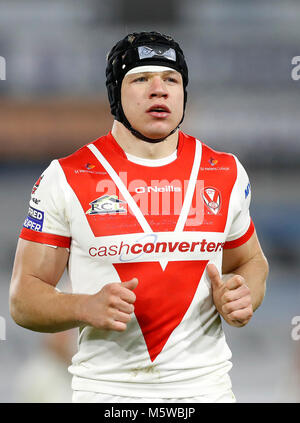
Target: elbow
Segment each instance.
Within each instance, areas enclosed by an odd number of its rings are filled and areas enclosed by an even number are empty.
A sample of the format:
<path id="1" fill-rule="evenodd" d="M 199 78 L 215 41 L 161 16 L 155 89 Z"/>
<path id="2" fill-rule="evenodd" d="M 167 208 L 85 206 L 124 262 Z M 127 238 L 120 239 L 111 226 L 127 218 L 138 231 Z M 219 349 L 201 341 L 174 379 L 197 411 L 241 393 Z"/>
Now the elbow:
<path id="1" fill-rule="evenodd" d="M 20 325 L 18 326 L 26 327 L 26 325 L 24 319 L 24 314 L 22 311 L 22 302 L 20 294 L 19 294 L 17 289 L 14 289 L 12 285 L 9 294 L 9 311 L 10 315 L 16 324 Z"/>
<path id="2" fill-rule="evenodd" d="M 263 275 L 265 276 L 263 276 L 265 288 L 266 290 L 266 282 L 269 275 L 269 265 L 268 261 L 264 255 L 263 256 L 263 268 L 264 266 Z"/>
<path id="3" fill-rule="evenodd" d="M 10 292 L 9 299 L 9 309 L 10 315 L 16 324 L 21 325 L 20 313 L 19 311 L 18 302 L 18 298 L 16 294 L 17 293 L 14 293 Z"/>

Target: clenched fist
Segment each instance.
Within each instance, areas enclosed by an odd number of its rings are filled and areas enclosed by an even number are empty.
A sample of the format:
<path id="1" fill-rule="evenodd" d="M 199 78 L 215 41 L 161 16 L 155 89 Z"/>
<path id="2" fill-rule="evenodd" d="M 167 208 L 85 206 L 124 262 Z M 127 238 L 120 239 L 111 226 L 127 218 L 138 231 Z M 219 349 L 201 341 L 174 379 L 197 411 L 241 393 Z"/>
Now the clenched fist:
<path id="1" fill-rule="evenodd" d="M 253 315 L 253 310 L 251 298 L 251 293 L 249 287 L 247 286 L 243 277 L 239 275 L 232 275 L 225 281 L 223 281 L 215 265 L 210 263 L 207 267 L 207 273 L 210 279 L 211 283 L 213 299 L 215 305 L 219 313 L 220 313 L 227 323 L 233 326 L 240 327 L 246 325 Z"/>
<path id="2" fill-rule="evenodd" d="M 90 325 L 96 328 L 101 329 L 120 331 L 124 331 L 127 327 L 127 323 L 131 320 L 131 316 L 134 311 L 134 304 L 136 297 L 133 291 L 136 287 L 138 283 L 137 278 L 134 278 L 129 281 L 118 283 L 111 283 L 107 284 L 98 292 L 96 294 L 84 296 L 81 305 L 80 315 L 82 323 Z"/>

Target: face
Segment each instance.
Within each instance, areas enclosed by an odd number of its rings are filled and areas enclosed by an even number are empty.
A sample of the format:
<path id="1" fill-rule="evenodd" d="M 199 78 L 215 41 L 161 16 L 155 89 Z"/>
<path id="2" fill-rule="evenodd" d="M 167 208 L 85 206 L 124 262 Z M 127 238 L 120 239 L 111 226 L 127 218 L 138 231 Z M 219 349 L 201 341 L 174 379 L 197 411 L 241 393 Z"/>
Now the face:
<path id="1" fill-rule="evenodd" d="M 126 75 L 122 82 L 121 93 L 122 105 L 124 113 L 133 128 L 149 138 L 160 138 L 168 135 L 172 130 L 178 126 L 183 114 L 184 94 L 182 78 L 181 74 L 176 71 L 167 71 L 160 72 L 146 72 Z"/>

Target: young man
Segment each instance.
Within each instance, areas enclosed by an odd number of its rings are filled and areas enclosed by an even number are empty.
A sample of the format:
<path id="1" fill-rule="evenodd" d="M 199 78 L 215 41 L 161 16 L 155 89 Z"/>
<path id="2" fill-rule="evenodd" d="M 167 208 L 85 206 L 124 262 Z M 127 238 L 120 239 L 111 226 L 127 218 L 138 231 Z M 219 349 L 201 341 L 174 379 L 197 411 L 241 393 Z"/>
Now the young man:
<path id="1" fill-rule="evenodd" d="M 250 187 L 246 172 L 235 156 L 214 151 L 196 139 L 178 130 L 183 119 L 187 96 L 188 71 L 182 50 L 172 38 L 155 32 L 130 34 L 115 45 L 108 56 L 106 76 L 110 106 L 115 119 L 111 132 L 63 159 L 53 161 L 34 186 L 29 211 L 18 244 L 10 291 L 11 315 L 19 325 L 35 331 L 54 332 L 79 327 L 79 349 L 70 367 L 75 402 L 145 401 L 234 402 L 229 375 L 231 354 L 222 331 L 220 315 L 228 324 L 238 327 L 246 325 L 263 299 L 268 268 L 249 214 Z M 55 287 L 67 265 L 74 293 L 58 292 Z"/>

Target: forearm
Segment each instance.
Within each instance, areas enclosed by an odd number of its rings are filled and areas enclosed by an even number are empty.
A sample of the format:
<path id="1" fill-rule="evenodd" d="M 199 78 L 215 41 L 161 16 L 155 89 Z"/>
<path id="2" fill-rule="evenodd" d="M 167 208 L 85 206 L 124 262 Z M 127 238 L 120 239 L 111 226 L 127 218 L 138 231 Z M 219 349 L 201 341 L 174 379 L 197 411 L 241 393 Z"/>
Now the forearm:
<path id="1" fill-rule="evenodd" d="M 234 274 L 242 276 L 245 280 L 245 282 L 249 288 L 251 292 L 251 296 L 253 311 L 257 309 L 263 301 L 266 289 L 266 281 L 268 274 L 269 270 L 268 263 L 264 255 L 260 252 L 254 256 L 247 262 L 232 270 L 231 274 L 223 275 L 223 280 L 227 280 Z"/>
<path id="2" fill-rule="evenodd" d="M 58 332 L 80 326 L 82 324 L 81 317 L 81 305 L 87 295 L 63 293 L 59 292 L 52 285 L 48 284 L 33 276 L 23 276 L 21 283 L 16 284 L 12 284 L 10 295 L 10 312 L 12 317 L 18 325 L 34 331 L 45 332 Z"/>

